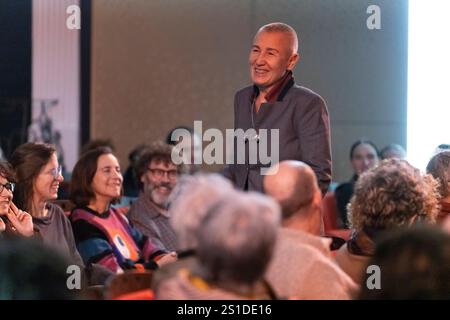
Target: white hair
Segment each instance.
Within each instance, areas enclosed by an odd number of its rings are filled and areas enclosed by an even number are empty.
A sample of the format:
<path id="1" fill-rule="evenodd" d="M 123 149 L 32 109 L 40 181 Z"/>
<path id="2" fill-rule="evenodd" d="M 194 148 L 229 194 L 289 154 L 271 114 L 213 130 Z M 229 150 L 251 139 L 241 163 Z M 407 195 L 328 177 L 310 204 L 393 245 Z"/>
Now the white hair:
<path id="1" fill-rule="evenodd" d="M 263 26 L 258 30 L 257 34 L 261 33 L 262 32 L 278 32 L 287 34 L 291 39 L 292 41 L 292 48 L 293 54 L 298 52 L 298 49 L 299 43 L 297 34 L 294 28 L 284 23 L 280 22 L 273 22 L 275 23 L 270 23 Z"/>
<path id="2" fill-rule="evenodd" d="M 169 201 L 170 205 L 169 212 L 171 223 L 177 236 L 178 244 L 181 250 L 194 249 L 197 247 L 197 237 L 196 235 L 199 224 L 210 207 L 224 197 L 235 192 L 231 183 L 225 178 L 217 174 L 198 174 L 191 176 L 186 175 L 180 178 L 171 194 Z"/>
<path id="3" fill-rule="evenodd" d="M 209 210 L 198 229 L 198 257 L 208 277 L 213 281 L 251 284 L 258 280 L 264 273 L 272 255 L 276 240 L 276 235 L 280 220 L 280 209 L 276 202 L 268 197 L 261 194 L 251 193 L 241 193 L 224 198 Z"/>

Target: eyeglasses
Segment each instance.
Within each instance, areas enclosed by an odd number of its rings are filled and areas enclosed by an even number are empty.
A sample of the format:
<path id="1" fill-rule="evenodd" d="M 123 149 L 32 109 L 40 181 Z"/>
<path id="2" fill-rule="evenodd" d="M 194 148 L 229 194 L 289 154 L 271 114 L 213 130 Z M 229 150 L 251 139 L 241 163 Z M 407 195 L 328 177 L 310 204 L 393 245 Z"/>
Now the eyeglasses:
<path id="1" fill-rule="evenodd" d="M 0 184 L 0 193 L 2 193 L 4 189 L 5 189 L 11 192 L 14 192 L 15 186 L 15 184 L 10 182 L 8 182 L 4 184 Z"/>
<path id="2" fill-rule="evenodd" d="M 47 174 L 50 174 L 54 179 L 58 179 L 58 178 L 62 173 L 62 166 L 58 166 L 57 168 L 54 168 L 47 172 Z"/>
<path id="3" fill-rule="evenodd" d="M 152 174 L 154 177 L 159 179 L 163 177 L 166 173 L 168 177 L 168 178 L 172 180 L 177 178 L 178 174 L 178 171 L 176 170 L 171 170 L 153 169 L 148 169 Z"/>

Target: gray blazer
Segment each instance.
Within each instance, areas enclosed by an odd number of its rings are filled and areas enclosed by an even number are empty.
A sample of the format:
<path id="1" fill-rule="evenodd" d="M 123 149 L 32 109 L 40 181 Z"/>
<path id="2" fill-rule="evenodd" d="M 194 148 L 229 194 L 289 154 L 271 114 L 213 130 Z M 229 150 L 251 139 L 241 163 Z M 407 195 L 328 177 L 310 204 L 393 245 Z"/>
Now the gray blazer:
<path id="1" fill-rule="evenodd" d="M 298 160 L 310 165 L 316 174 L 321 191 L 324 195 L 331 181 L 332 168 L 331 155 L 331 144 L 329 116 L 325 101 L 317 94 L 309 89 L 295 85 L 293 81 L 287 84 L 278 97 L 276 102 L 261 104 L 258 114 L 254 112 L 252 104 L 254 92 L 254 86 L 247 87 L 236 93 L 234 102 L 235 128 L 246 130 L 252 128 L 256 130 L 263 129 L 279 129 L 279 161 L 288 160 Z M 263 176 L 260 171 L 261 167 L 269 167 L 273 163 L 265 165 L 258 160 L 256 164 L 249 163 L 249 141 L 258 137 L 244 137 L 246 148 L 246 163 L 237 165 L 237 137 L 234 142 L 234 164 L 228 165 L 224 171 L 224 175 L 231 180 L 238 188 L 263 192 Z"/>

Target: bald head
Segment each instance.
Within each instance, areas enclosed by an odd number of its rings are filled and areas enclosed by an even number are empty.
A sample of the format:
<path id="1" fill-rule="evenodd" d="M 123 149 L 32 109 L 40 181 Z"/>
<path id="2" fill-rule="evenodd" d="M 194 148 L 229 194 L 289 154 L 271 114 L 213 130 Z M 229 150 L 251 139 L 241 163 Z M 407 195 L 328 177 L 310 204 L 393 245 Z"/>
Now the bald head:
<path id="1" fill-rule="evenodd" d="M 255 36 L 255 39 L 261 32 L 276 33 L 274 32 L 282 33 L 286 35 L 287 45 L 291 54 L 294 54 L 298 52 L 298 39 L 296 31 L 290 26 L 286 24 L 279 22 L 275 22 L 273 23 L 267 24 L 261 27 L 258 31 Z"/>
<path id="2" fill-rule="evenodd" d="M 281 205 L 283 219 L 286 219 L 290 217 L 296 212 L 302 208 L 310 205 L 319 190 L 316 177 L 312 169 L 304 163 L 299 161 L 283 161 L 274 165 L 268 172 L 264 179 L 264 187 L 265 193 L 275 199 Z"/>

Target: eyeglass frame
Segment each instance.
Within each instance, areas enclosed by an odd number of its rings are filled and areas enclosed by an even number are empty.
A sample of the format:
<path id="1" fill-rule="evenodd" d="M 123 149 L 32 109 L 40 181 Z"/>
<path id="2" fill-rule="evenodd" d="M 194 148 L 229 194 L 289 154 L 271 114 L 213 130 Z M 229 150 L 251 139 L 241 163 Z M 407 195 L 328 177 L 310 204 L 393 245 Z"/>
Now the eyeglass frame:
<path id="1" fill-rule="evenodd" d="M 6 182 L 8 183 L 2 184 L 0 182 L 0 194 L 2 193 L 5 188 L 12 193 L 14 192 L 15 188 L 15 183 L 10 182 Z M 9 184 L 9 188 L 8 186 Z"/>
<path id="2" fill-rule="evenodd" d="M 60 165 L 56 168 L 54 168 L 46 172 L 46 174 L 50 174 L 55 180 L 58 179 L 59 176 L 62 175 L 62 166 Z"/>
<path id="3" fill-rule="evenodd" d="M 160 179 L 164 177 L 167 174 L 168 179 L 171 180 L 175 180 L 178 176 L 178 171 L 177 169 L 169 170 L 165 170 L 157 168 L 147 168 L 147 171 L 151 172 L 152 175 L 156 178 Z M 156 174 L 156 172 L 159 172 L 159 174 Z M 172 178 L 171 175 L 171 174 L 173 174 Z"/>

